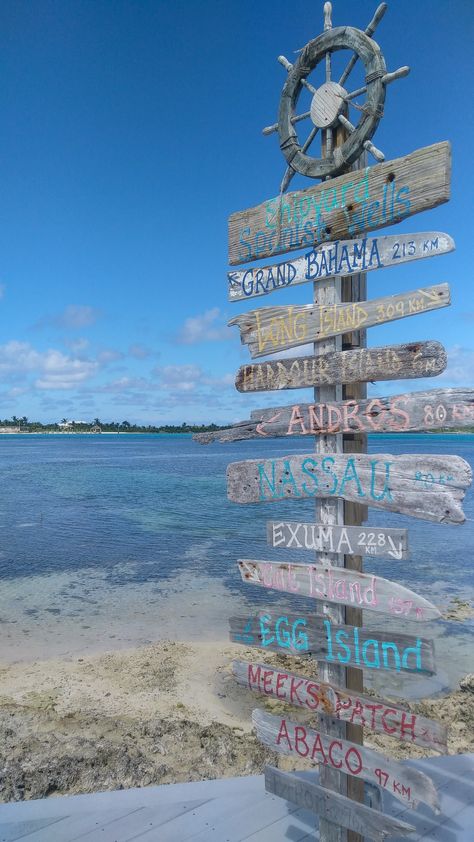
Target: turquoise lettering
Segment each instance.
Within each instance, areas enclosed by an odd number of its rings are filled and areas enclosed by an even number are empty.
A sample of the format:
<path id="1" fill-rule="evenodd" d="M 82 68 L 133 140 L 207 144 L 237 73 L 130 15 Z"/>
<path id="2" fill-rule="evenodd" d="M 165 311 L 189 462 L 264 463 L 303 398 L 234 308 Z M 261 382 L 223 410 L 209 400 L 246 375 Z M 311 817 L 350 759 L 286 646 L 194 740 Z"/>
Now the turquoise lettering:
<path id="1" fill-rule="evenodd" d="M 327 492 L 329 496 L 335 494 L 337 488 L 338 480 L 337 476 L 334 471 L 331 470 L 331 466 L 334 465 L 334 458 L 330 456 L 327 456 L 323 458 L 321 465 L 323 472 L 332 476 L 333 480 L 333 486 Z"/>
<path id="2" fill-rule="evenodd" d="M 309 457 L 304 459 L 301 466 L 302 472 L 311 479 L 314 484 L 314 489 L 309 489 L 306 482 L 302 483 L 302 488 L 304 492 L 310 496 L 315 496 L 318 485 L 318 479 L 314 472 L 311 471 L 305 466 L 310 465 L 315 469 L 317 468 L 317 461 Z"/>
<path id="3" fill-rule="evenodd" d="M 267 499 L 263 483 L 266 482 L 270 490 L 270 496 L 274 499 L 279 496 L 276 489 L 275 484 L 275 462 L 271 462 L 272 472 L 272 476 L 271 481 L 268 477 L 265 471 L 265 463 L 260 463 L 258 466 L 259 475 L 260 493 L 260 499 L 263 500 Z"/>
<path id="4" fill-rule="evenodd" d="M 388 462 L 383 463 L 385 466 L 385 477 L 383 490 L 381 494 L 376 494 L 375 490 L 376 472 L 376 467 L 379 461 L 380 460 L 371 460 L 371 483 L 370 494 L 373 500 L 380 501 L 387 497 L 388 500 L 393 500 L 389 483 L 390 477 L 390 467 L 392 463 Z"/>
<path id="5" fill-rule="evenodd" d="M 339 493 L 342 497 L 344 491 L 346 482 L 355 481 L 357 485 L 357 492 L 359 497 L 365 497 L 357 472 L 354 459 L 352 456 L 348 461 L 346 465 L 345 471 L 342 480 L 340 488 Z"/>
<path id="6" fill-rule="evenodd" d="M 267 615 L 261 615 L 259 618 L 260 633 L 262 645 L 265 647 L 271 645 L 276 638 L 272 635 L 271 636 L 267 634 L 268 630 L 265 625 L 271 623 L 271 616 Z"/>

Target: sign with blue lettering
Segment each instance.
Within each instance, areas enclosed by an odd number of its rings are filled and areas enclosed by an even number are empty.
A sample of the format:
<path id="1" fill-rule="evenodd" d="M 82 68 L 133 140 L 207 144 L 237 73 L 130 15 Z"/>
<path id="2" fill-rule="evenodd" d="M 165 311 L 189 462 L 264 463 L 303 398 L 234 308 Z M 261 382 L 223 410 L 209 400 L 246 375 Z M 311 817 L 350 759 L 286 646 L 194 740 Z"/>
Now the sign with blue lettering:
<path id="1" fill-rule="evenodd" d="M 371 167 L 357 173 L 351 172 L 314 186 L 270 199 L 257 206 L 232 214 L 229 219 L 229 264 L 236 265 L 298 249 L 311 248 L 321 243 L 353 237 L 362 237 L 367 232 L 393 225 L 417 213 L 437 206 L 450 198 L 451 150 L 449 142 L 442 142 L 415 151 L 409 155 Z"/>
<path id="2" fill-rule="evenodd" d="M 463 523 L 465 518 L 461 503 L 472 480 L 472 470 L 465 460 L 457 456 L 410 454 L 396 456 L 388 454 L 344 454 L 318 455 L 308 453 L 267 460 L 248 460 L 229 464 L 227 471 L 227 494 L 231 501 L 241 503 L 255 503 L 274 502 L 288 498 L 297 499 L 326 497 L 337 497 L 426 520 L 445 523 Z"/>
<path id="3" fill-rule="evenodd" d="M 251 617 L 242 616 L 230 618 L 230 638 L 233 642 L 283 654 L 314 657 L 317 661 L 368 670 L 406 672 L 416 674 L 433 675 L 436 671 L 433 641 L 417 636 L 334 623 L 320 616 L 282 613 L 275 609 Z"/>
<path id="4" fill-rule="evenodd" d="M 363 238 L 325 243 L 309 251 L 302 257 L 263 267 L 251 267 L 245 270 L 228 272 L 228 297 L 230 301 L 239 301 L 266 295 L 277 290 L 296 286 L 305 283 L 323 280 L 330 277 L 351 275 L 397 265 L 450 252 L 455 249 L 454 241 L 448 234 L 441 232 L 421 232 L 423 233 L 393 235 L 371 238 Z"/>

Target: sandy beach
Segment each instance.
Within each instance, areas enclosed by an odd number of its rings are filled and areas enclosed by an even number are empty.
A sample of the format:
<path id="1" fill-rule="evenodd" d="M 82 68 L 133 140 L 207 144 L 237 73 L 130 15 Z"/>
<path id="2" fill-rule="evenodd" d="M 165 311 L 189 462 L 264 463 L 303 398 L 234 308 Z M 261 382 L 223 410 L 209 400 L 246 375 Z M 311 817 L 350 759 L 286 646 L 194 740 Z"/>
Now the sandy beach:
<path id="1" fill-rule="evenodd" d="M 188 643 L 163 641 L 143 648 L 70 658 L 1 666 L 0 725 L 1 759 L 0 798 L 4 801 L 92 791 L 260 773 L 268 760 L 284 769 L 305 768 L 304 761 L 274 755 L 258 743 L 251 729 L 251 710 L 258 706 L 275 713 L 289 712 L 293 718 L 312 722 L 308 714 L 237 686 L 230 672 L 231 659 L 259 660 L 255 650 L 223 643 L 196 642 Z M 474 752 L 474 676 L 469 676 L 450 695 L 407 705 L 409 709 L 449 725 L 448 753 Z M 396 757 L 425 756 L 428 752 L 366 730 L 364 743 Z M 314 668 L 313 662 L 265 653 L 265 661 L 309 676 Z"/>

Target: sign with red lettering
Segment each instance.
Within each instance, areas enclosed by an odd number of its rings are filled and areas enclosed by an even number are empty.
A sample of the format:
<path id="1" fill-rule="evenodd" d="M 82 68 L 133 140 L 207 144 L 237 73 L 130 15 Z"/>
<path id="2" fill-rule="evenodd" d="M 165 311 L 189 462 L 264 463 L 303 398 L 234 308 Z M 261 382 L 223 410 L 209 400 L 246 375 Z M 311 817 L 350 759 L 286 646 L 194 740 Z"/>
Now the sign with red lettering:
<path id="1" fill-rule="evenodd" d="M 336 687 L 305 676 L 297 675 L 266 664 L 232 661 L 232 672 L 238 684 L 258 693 L 275 698 L 285 703 L 316 713 L 321 713 L 351 724 L 361 725 L 376 733 L 380 733 L 406 743 L 419 745 L 441 753 L 447 750 L 447 728 L 438 722 L 397 707 L 392 703 L 373 697 L 365 697 L 356 691 Z"/>
<path id="2" fill-rule="evenodd" d="M 284 754 L 298 756 L 322 765 L 328 765 L 346 774 L 355 776 L 381 787 L 400 801 L 411 807 L 416 807 L 419 802 L 427 804 L 435 810 L 439 810 L 439 801 L 435 786 L 430 778 L 420 771 L 388 758 L 368 748 L 324 734 L 301 723 L 293 722 L 284 717 L 274 716 L 256 708 L 251 716 L 259 740 L 274 751 Z"/>
<path id="3" fill-rule="evenodd" d="M 250 584 L 329 602 L 353 606 L 380 613 L 402 616 L 414 621 L 426 621 L 441 617 L 441 612 L 425 598 L 397 583 L 383 578 L 354 570 L 321 564 L 285 563 L 266 561 L 240 560 L 238 564 L 243 582 Z"/>
<path id="4" fill-rule="evenodd" d="M 271 437 L 284 437 L 357 432 L 400 433 L 442 429 L 448 430 L 474 427 L 474 389 L 461 388 L 429 390 L 361 400 L 350 400 L 307 404 L 303 403 L 259 409 L 252 412 L 250 420 L 239 422 L 227 429 L 196 434 L 194 438 L 201 443 L 222 442 Z"/>

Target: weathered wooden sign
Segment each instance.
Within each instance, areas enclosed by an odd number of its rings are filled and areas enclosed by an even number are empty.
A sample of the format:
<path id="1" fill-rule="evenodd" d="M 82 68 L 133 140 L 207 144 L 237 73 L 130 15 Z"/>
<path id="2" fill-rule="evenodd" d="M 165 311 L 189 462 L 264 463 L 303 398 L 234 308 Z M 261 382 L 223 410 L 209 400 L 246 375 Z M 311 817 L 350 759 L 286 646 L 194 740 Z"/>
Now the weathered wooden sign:
<path id="1" fill-rule="evenodd" d="M 408 635 L 334 623 L 329 617 L 271 613 L 262 612 L 251 617 L 230 617 L 230 638 L 233 642 L 280 653 L 311 657 L 323 663 L 331 663 L 341 666 L 352 666 L 360 669 L 402 672 L 417 674 L 434 675 L 436 670 L 433 640 Z M 401 603 L 399 610 L 402 615 L 405 607 Z"/>
<path id="2" fill-rule="evenodd" d="M 364 839 L 368 838 L 377 842 L 384 842 L 388 836 L 406 837 L 415 832 L 416 828 L 398 819 L 387 816 L 380 812 L 365 805 L 292 774 L 286 773 L 270 766 L 265 766 L 265 787 L 266 791 L 293 803 L 300 807 L 313 811 L 321 818 L 360 834 Z"/>
<path id="3" fill-rule="evenodd" d="M 284 499 L 297 499 L 327 497 L 337 497 L 430 521 L 459 523 L 464 522 L 465 516 L 460 504 L 472 479 L 472 472 L 468 463 L 459 456 L 412 454 L 401 455 L 335 454 L 315 458 L 314 452 L 280 458 L 261 460 L 248 460 L 229 464 L 227 470 L 227 494 L 230 501 L 244 504 L 278 501 Z"/>
<path id="4" fill-rule="evenodd" d="M 390 557 L 397 560 L 408 558 L 408 529 L 352 526 L 342 526 L 311 523 L 276 521 L 267 521 L 267 540 L 269 545 L 275 548 L 282 548 L 312 550 L 322 553 L 336 553 Z"/>
<path id="5" fill-rule="evenodd" d="M 302 723 L 293 722 L 283 717 L 271 715 L 257 708 L 252 714 L 252 720 L 259 740 L 274 751 L 289 755 L 294 755 L 311 760 L 320 765 L 329 765 L 349 775 L 353 775 L 380 786 L 400 801 L 412 807 L 416 807 L 420 801 L 427 804 L 435 810 L 439 811 L 439 801 L 436 789 L 431 779 L 420 771 L 391 759 L 386 758 L 373 750 L 342 739 L 338 739 L 313 729 Z"/>
<path id="6" fill-rule="evenodd" d="M 195 434 L 194 438 L 203 444 L 219 441 L 223 442 L 266 437 L 279 437 L 357 432 L 395 433 L 424 431 L 432 429 L 456 429 L 474 426 L 474 389 L 457 388 L 453 389 L 440 389 L 401 394 L 385 397 L 376 397 L 359 401 L 352 399 L 344 401 L 293 405 L 267 408 L 253 411 L 250 420 L 240 422 L 227 429 L 210 432 Z"/>
<path id="7" fill-rule="evenodd" d="M 323 244 L 309 251 L 302 257 L 259 268 L 252 267 L 245 270 L 228 272 L 228 296 L 230 301 L 244 300 L 268 294 L 276 290 L 336 276 L 345 276 L 401 264 L 450 252 L 455 249 L 454 241 L 449 235 L 442 232 L 423 232 L 414 234 L 406 234 L 338 241 Z"/>
<path id="8" fill-rule="evenodd" d="M 360 236 L 367 232 L 392 225 L 417 213 L 434 207 L 449 200 L 450 189 L 451 150 L 449 142 L 442 142 L 415 151 L 407 156 L 371 167 L 357 173 L 351 172 L 309 188 L 268 200 L 259 205 L 231 215 L 229 219 L 229 264 L 234 265 L 302 248 L 307 248 L 326 241 Z"/>
<path id="9" fill-rule="evenodd" d="M 422 717 L 407 710 L 395 706 L 391 703 L 374 697 L 365 697 L 357 692 L 332 686 L 304 676 L 294 674 L 266 664 L 232 661 L 232 670 L 234 677 L 239 685 L 248 687 L 251 691 L 275 698 L 284 703 L 316 713 L 324 714 L 352 724 L 360 725 L 376 733 L 380 733 L 406 743 L 419 745 L 442 753 L 447 750 L 447 729 L 439 722 Z"/>
<path id="10" fill-rule="evenodd" d="M 355 302 L 343 304 L 264 307 L 239 315 L 230 320 L 228 324 L 239 326 L 242 344 L 247 344 L 252 357 L 256 358 L 311 342 L 315 342 L 350 331 L 364 329 L 410 316 L 442 308 L 450 305 L 450 292 L 448 284 L 440 284 L 412 291 L 361 302 Z"/>
<path id="11" fill-rule="evenodd" d="M 296 563 L 282 563 L 271 561 L 255 561 L 246 559 L 237 561 L 242 579 L 245 583 L 338 604 L 353 606 L 380 613 L 402 616 L 411 620 L 425 621 L 441 617 L 441 613 L 436 607 L 423 597 L 395 582 L 381 577 L 349 569 L 320 564 Z"/>
<path id="12" fill-rule="evenodd" d="M 307 356 L 242 365 L 238 371 L 235 383 L 237 390 L 241 392 L 251 392 L 321 386 L 338 383 L 343 384 L 381 380 L 407 379 L 436 376 L 445 370 L 447 363 L 447 356 L 444 347 L 437 341 L 427 341 L 371 348 L 328 353 L 317 356 Z"/>

